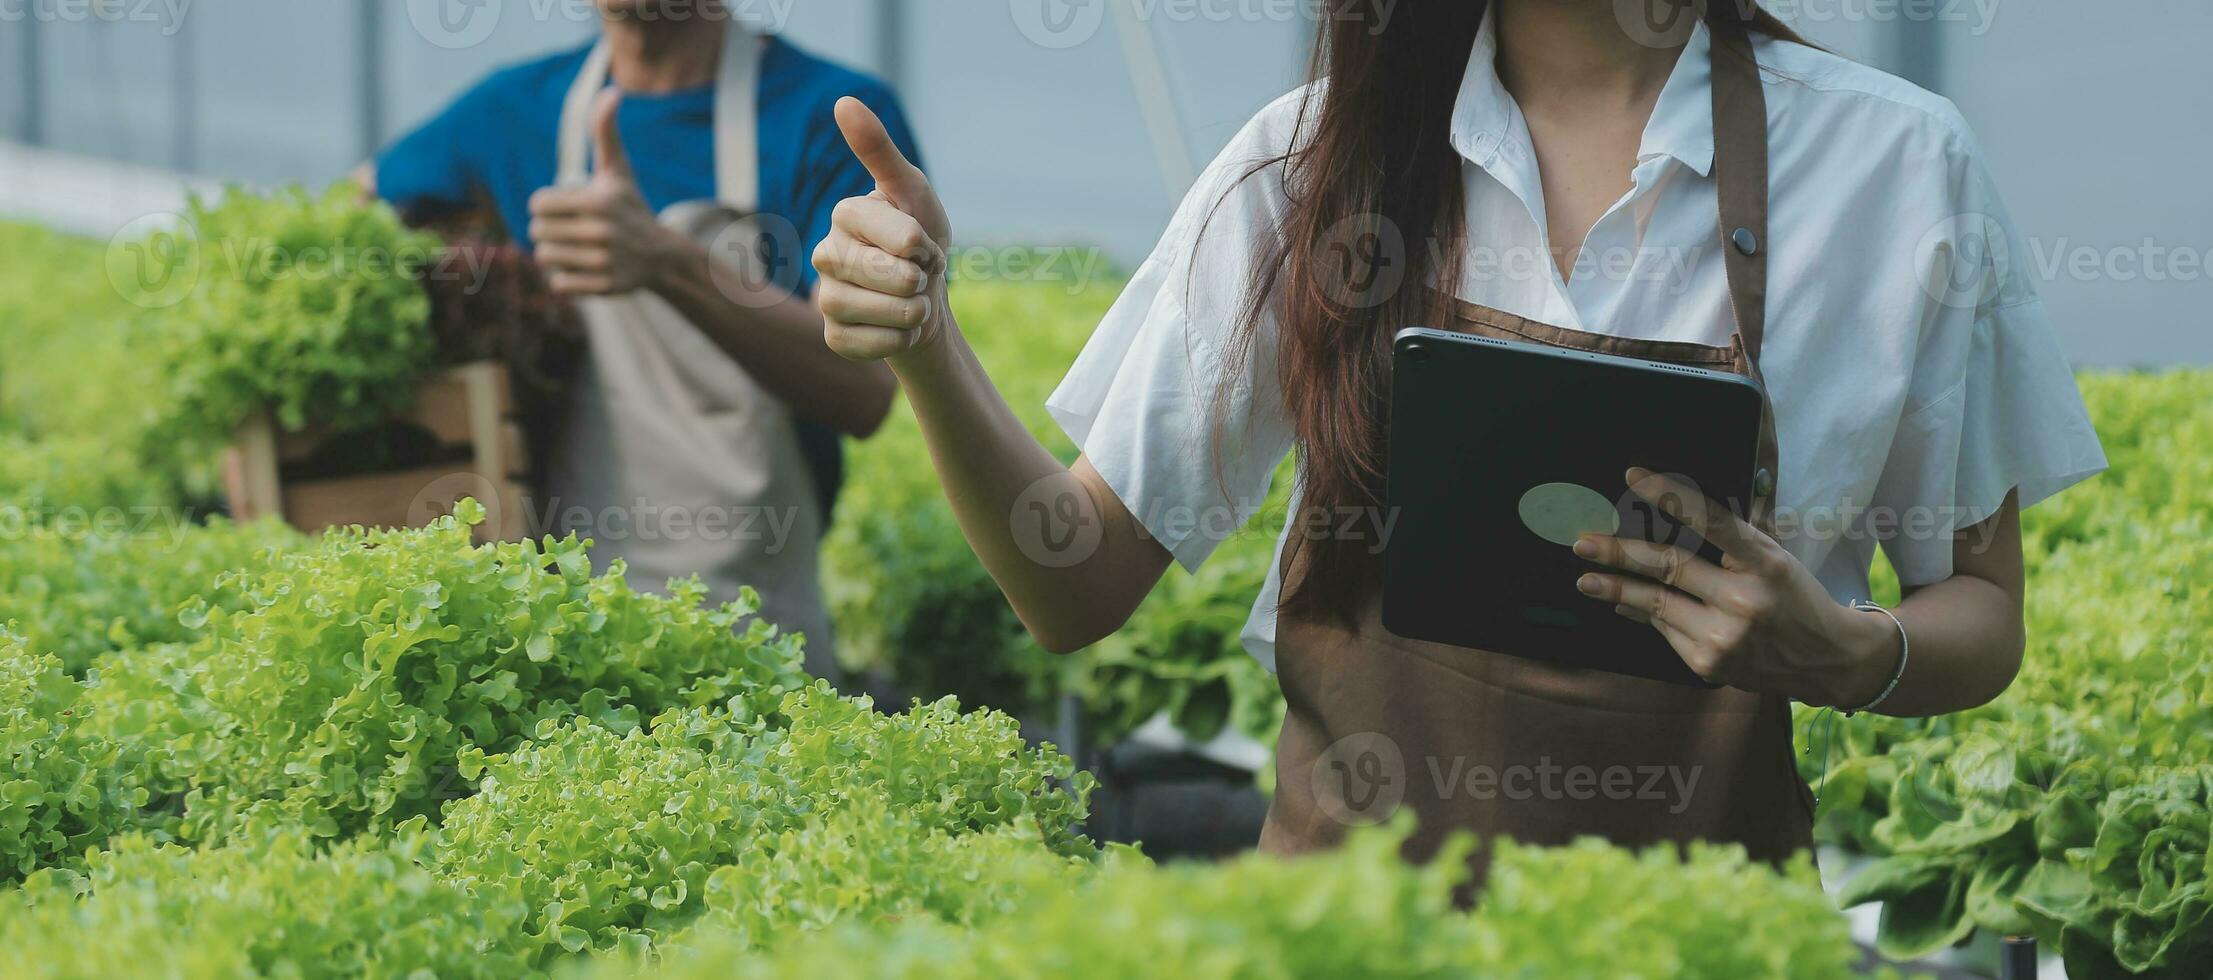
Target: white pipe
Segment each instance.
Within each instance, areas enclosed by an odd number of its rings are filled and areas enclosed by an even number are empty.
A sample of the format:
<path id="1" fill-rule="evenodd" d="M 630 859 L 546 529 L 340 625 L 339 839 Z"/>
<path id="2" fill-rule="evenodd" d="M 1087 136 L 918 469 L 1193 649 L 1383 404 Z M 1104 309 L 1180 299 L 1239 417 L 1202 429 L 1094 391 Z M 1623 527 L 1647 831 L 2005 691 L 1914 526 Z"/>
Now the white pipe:
<path id="1" fill-rule="evenodd" d="M 1144 21 L 1140 5 L 1144 0 L 1129 0 L 1109 4 L 1114 13 L 1122 50 L 1163 183 L 1171 201 L 1179 202 L 1197 180 L 1197 170 L 1184 134 L 1163 63 L 1148 24 Z"/>

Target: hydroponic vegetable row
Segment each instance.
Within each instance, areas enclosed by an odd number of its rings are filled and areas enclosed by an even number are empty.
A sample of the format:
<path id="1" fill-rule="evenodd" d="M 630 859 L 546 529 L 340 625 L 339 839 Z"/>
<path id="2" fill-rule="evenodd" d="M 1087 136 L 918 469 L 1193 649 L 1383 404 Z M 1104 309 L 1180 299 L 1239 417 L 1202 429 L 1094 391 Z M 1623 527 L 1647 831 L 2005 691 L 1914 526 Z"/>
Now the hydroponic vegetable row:
<path id="1" fill-rule="evenodd" d="M 177 642 L 99 652 L 78 676 L 13 632 L 0 639 L 0 824 L 8 828 L 0 909 L 0 975 L 72 977 L 127 975 L 517 976 L 597 954 L 600 975 L 782 974 L 804 968 L 968 975 L 1121 975 L 1142 962 L 1243 976 L 1581 974 L 1626 963 L 1664 975 L 1846 976 L 1857 954 L 1803 863 L 1787 878 L 1727 850 L 1636 857 L 1595 845 L 1567 852 L 1513 851 L 1501 858 L 1493 898 L 1473 917 L 1451 909 L 1459 862 L 1412 870 L 1394 859 L 1395 836 L 1379 830 L 1345 853 L 1298 864 L 1253 859 L 1223 868 L 1154 870 L 1132 852 L 1101 853 L 1074 832 L 1089 784 L 1057 750 L 1026 746 L 1010 717 L 937 702 L 891 716 L 799 676 L 797 643 L 735 606 L 705 611 L 683 587 L 667 598 L 636 594 L 611 572 L 593 577 L 579 545 L 471 545 L 463 516 L 421 531 L 358 532 L 271 544 L 219 579 L 239 602 L 183 605 Z M 165 546 L 140 541 L 108 554 L 121 563 Z M 1593 943 L 1560 946 L 1563 926 L 1590 933 Z M 213 526 L 208 539 L 262 532 Z"/>
<path id="2" fill-rule="evenodd" d="M 1053 747 L 1028 745 L 1009 716 L 938 701 L 889 715 L 800 675 L 800 641 L 751 616 L 748 601 L 708 609 L 690 584 L 641 595 L 577 541 L 474 544 L 475 507 L 421 530 L 298 534 L 271 523 L 180 522 L 178 506 L 209 490 L 204 454 L 241 410 L 273 404 L 291 424 L 367 417 L 428 358 L 354 356 L 355 345 L 414 350 L 423 312 L 397 281 L 356 273 L 294 277 L 255 263 L 209 274 L 223 242 L 203 238 L 152 249 L 203 278 L 175 304 L 134 308 L 80 294 L 78 339 L 160 352 L 117 373 L 139 410 L 73 418 L 6 388 L 0 497 L 19 518 L 0 548 L 0 976 L 515 976 L 584 968 L 596 975 L 777 974 L 807 961 L 842 970 L 1114 976 L 1137 961 L 1247 977 L 1390 972 L 1573 974 L 1594 963 L 1631 962 L 1661 974 L 1749 969 L 1774 975 L 1844 976 L 1857 956 L 1804 864 L 1785 877 L 1728 851 L 1635 857 L 1605 848 L 1502 856 L 1500 897 L 1474 917 L 1453 909 L 1459 863 L 1408 869 L 1390 856 L 1397 832 L 1379 830 L 1345 853 L 1298 865 L 1257 859 L 1224 868 L 1157 870 L 1130 851 L 1103 852 L 1079 834 L 1091 781 Z M 198 218 L 234 237 L 266 226 L 295 255 L 324 243 L 394 251 L 414 246 L 391 216 L 328 197 L 236 198 Z M 1592 907 L 1642 893 L 1645 908 L 1707 906 L 1726 944 L 1684 933 L 1655 916 L 1606 924 L 1631 959 L 1562 952 L 1553 941 L 1561 902 Z M 11 285 L 4 301 L 25 307 L 10 378 L 61 371 L 72 353 L 59 318 Z M 94 260 L 89 246 L 11 227 L 29 251 Z M 1773 899 L 1740 911 L 1722 897 L 1751 891 Z M 1243 665 L 1214 651 L 1193 649 L 1193 664 Z M 925 661 L 883 647 L 903 676 Z M 1092 923 L 1099 902 L 1122 911 L 1118 922 Z M 1584 895 L 1600 879 L 1623 891 Z"/>
<path id="3" fill-rule="evenodd" d="M 2114 468 L 2098 482 L 2025 514 L 2030 649 L 2022 674 L 2003 698 L 1972 711 L 1926 720 L 1863 717 L 1838 725 L 1819 827 L 1826 838 L 1883 859 L 1858 878 L 1846 898 L 1887 902 L 1880 946 L 1891 956 L 1916 956 L 1962 939 L 1976 928 L 2038 936 L 2062 951 L 2072 976 L 2213 976 L 2213 678 L 2213 451 L 2213 375 L 2088 375 L 2081 380 Z M 1802 711 L 1799 744 L 1819 748 L 1828 721 Z M 1804 775 L 1819 779 L 1818 751 L 1805 757 Z"/>
<path id="4" fill-rule="evenodd" d="M 2040 937 L 2080 977 L 2135 975 L 2213 977 L 2213 646 L 2213 373 L 2089 373 L 2080 380 L 2114 470 L 2024 514 L 2030 645 L 2022 677 L 2002 699 L 1979 710 L 1928 720 L 1798 714 L 1803 777 L 1823 785 L 1820 835 L 1825 841 L 1885 860 L 1857 879 L 1846 900 L 1889 902 L 1879 940 L 1883 953 L 1903 960 L 1922 957 L 1983 930 Z M 999 651 L 1008 677 L 1035 663 L 1073 672 L 1066 683 L 984 691 L 998 704 L 1031 705 L 1037 691 L 1078 690 L 1096 730 L 1111 738 L 1162 710 L 1202 739 L 1227 721 L 1268 743 L 1282 712 L 1274 681 L 1239 647 L 1238 634 L 1271 557 L 1272 535 L 1247 531 L 1227 543 L 1196 576 L 1169 575 L 1126 628 L 1074 663 L 1055 663 L 1029 643 L 961 539 L 908 418 L 860 455 L 867 498 L 894 506 L 864 507 L 833 535 L 832 568 L 847 580 L 882 585 L 854 590 L 841 625 L 863 637 L 885 637 L 886 660 L 925 690 L 955 690 L 974 651 Z M 963 322 L 1005 326 L 972 330 L 988 368 L 1008 382 L 1010 401 L 1050 443 L 1072 452 L 1041 406 L 1112 294 L 1111 285 L 1065 313 L 1046 290 L 998 297 L 963 312 Z M 1877 593 L 1896 598 L 1896 580 L 1878 560 Z M 1289 479 L 1278 474 L 1276 508 Z"/>
<path id="5" fill-rule="evenodd" d="M 305 195 L 234 199 L 202 217 L 202 239 L 145 251 L 198 271 L 180 306 L 119 301 L 97 246 L 0 225 L 9 254 L 39 256 L 34 283 L 0 270 L 0 502 L 22 517 L 0 537 L 0 975 L 510 975 L 580 967 L 596 975 L 1121 975 L 1141 969 L 1207 975 L 1846 976 L 1858 956 L 1807 867 L 1783 876 L 1724 850 L 1635 856 L 1604 847 L 1504 851 L 1477 912 L 1453 911 L 1454 864 L 1411 869 L 1389 859 L 1396 831 L 1374 830 L 1326 858 L 1162 869 L 1079 836 L 1089 782 L 1057 748 L 1026 746 L 1009 716 L 938 701 L 889 716 L 800 675 L 797 639 L 678 585 L 666 597 L 635 592 L 577 541 L 475 546 L 463 520 L 419 531 L 301 535 L 270 524 L 177 523 L 175 508 L 211 492 L 205 449 L 242 405 L 288 405 L 300 422 L 364 415 L 431 363 L 424 317 L 403 278 L 208 275 L 208 227 L 283 236 L 292 255 L 320 245 L 419 252 L 423 241 L 379 210 Z M 1824 837 L 1879 859 L 1848 897 L 1886 899 L 1885 951 L 1918 955 L 1980 928 L 2033 933 L 2065 950 L 2073 975 L 2213 976 L 2208 905 L 2213 531 L 2213 377 L 2178 374 L 2085 379 L 2116 472 L 2028 515 L 2032 647 L 2023 680 L 1996 705 L 1943 719 L 1838 721 L 1822 799 Z M 1272 549 L 1266 529 L 1232 539 L 1198 576 L 1169 575 L 1128 628 L 1083 656 L 1055 660 L 1030 644 L 964 545 L 903 412 L 855 457 L 826 560 L 845 655 L 927 696 L 1026 713 L 1070 692 L 1106 740 L 1163 711 L 1200 737 L 1230 726 L 1266 741 L 1282 711 L 1271 679 L 1236 643 Z M 1117 287 L 1102 284 L 963 283 L 953 294 L 986 362 L 1039 434 L 1060 439 L 1039 407 Z M 80 359 L 153 351 L 86 378 Z M 102 506 L 129 515 L 121 527 L 80 520 Z M 83 401 L 55 402 L 55 376 L 70 376 Z M 1829 720 L 1806 716 L 1800 745 L 1813 746 Z M 388 359 L 346 353 L 381 336 Z"/>

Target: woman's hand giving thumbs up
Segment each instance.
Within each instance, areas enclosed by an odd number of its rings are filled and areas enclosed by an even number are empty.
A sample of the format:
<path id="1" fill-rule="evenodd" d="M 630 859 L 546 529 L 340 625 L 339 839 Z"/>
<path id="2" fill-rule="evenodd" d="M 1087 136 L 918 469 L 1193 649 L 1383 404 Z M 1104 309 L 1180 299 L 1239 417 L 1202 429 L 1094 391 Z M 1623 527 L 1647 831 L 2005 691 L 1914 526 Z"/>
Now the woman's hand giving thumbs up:
<path id="1" fill-rule="evenodd" d="M 896 147 L 879 118 L 860 101 L 848 98 L 837 104 L 837 121 L 852 151 L 876 181 L 877 189 L 868 195 L 845 200 L 834 210 L 832 231 L 814 252 L 813 261 L 821 276 L 817 298 L 825 319 L 825 338 L 831 349 L 852 360 L 878 360 L 936 345 L 951 327 L 944 272 L 951 234 L 949 220 L 928 179 Z"/>

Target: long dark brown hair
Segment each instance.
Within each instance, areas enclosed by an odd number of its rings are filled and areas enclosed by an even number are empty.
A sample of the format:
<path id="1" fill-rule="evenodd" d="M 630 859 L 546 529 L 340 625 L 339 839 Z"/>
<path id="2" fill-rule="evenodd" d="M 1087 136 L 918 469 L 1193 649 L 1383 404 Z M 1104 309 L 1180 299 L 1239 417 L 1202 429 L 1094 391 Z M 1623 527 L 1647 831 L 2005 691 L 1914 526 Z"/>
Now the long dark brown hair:
<path id="1" fill-rule="evenodd" d="M 1306 98 L 1289 148 L 1283 155 L 1257 163 L 1247 176 L 1281 165 L 1290 208 L 1277 238 L 1263 244 L 1231 356 L 1237 363 L 1251 357 L 1260 325 L 1272 315 L 1276 326 L 1275 370 L 1297 442 L 1304 513 L 1382 513 L 1388 454 L 1389 348 L 1395 330 L 1404 325 L 1444 323 L 1450 298 L 1426 284 L 1449 289 L 1459 278 L 1459 247 L 1465 232 L 1460 158 L 1449 143 L 1451 116 L 1489 0 L 1403 0 L 1385 15 L 1373 3 L 1330 4 L 1317 34 Z M 1376 574 L 1376 537 L 1337 535 L 1289 537 L 1282 610 L 1288 614 L 1347 621 Z M 1736 18 L 1755 31 L 1794 42 L 1798 36 L 1750 0 L 1714 0 L 1705 16 Z"/>

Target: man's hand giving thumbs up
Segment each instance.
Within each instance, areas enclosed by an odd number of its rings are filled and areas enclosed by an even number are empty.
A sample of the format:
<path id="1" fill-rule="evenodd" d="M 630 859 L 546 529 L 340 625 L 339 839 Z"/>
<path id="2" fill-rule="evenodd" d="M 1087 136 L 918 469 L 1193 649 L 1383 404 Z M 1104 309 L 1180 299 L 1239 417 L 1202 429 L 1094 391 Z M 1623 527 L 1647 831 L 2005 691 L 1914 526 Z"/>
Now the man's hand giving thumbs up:
<path id="1" fill-rule="evenodd" d="M 548 275 L 551 288 L 564 295 L 615 295 L 646 288 L 682 254 L 687 244 L 680 234 L 660 224 L 639 192 L 616 123 L 622 96 L 618 89 L 602 93 L 594 109 L 597 162 L 593 177 L 581 187 L 552 187 L 538 191 L 530 200 L 531 221 L 529 232 L 537 259 Z"/>

